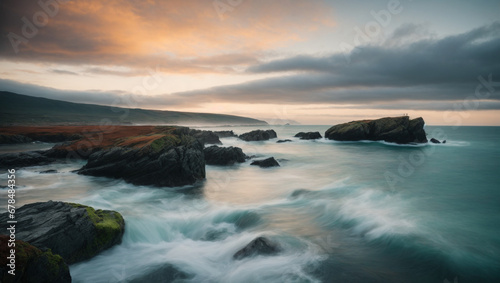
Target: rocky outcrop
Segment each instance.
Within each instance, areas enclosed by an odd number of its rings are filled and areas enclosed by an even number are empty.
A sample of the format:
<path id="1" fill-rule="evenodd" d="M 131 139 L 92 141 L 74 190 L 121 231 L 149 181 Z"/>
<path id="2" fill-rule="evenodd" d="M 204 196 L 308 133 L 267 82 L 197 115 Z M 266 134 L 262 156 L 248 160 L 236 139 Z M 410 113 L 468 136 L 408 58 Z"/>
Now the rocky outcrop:
<path id="1" fill-rule="evenodd" d="M 11 132 L 16 133 L 20 132 L 30 137 L 44 137 L 47 132 L 56 132 L 53 137 L 72 138 L 79 136 L 80 131 L 84 137 L 80 139 L 57 144 L 51 150 L 25 153 L 19 153 L 2 155 L 0 159 L 0 168 L 15 168 L 45 164 L 62 159 L 81 159 L 88 160 L 87 164 L 78 171 L 79 174 L 116 178 L 120 178 L 137 185 L 174 186 L 189 185 L 205 178 L 205 163 L 203 149 L 204 144 L 220 143 L 218 136 L 212 132 L 172 126 L 112 126 L 108 127 L 94 126 L 55 126 L 42 128 L 32 127 L 26 127 L 18 129 L 8 128 Z"/>
<path id="2" fill-rule="evenodd" d="M 122 217 L 118 212 L 106 210 L 95 210 L 91 207 L 77 204 L 50 201 L 48 202 L 34 203 L 25 205 L 16 210 L 16 238 L 26 242 L 40 249 L 51 249 L 53 253 L 59 254 L 63 258 L 66 263 L 70 264 L 91 258 L 102 251 L 120 243 L 124 232 L 124 221 Z M 8 213 L 4 213 L 0 215 L 0 231 L 6 231 L 7 227 Z"/>
<path id="3" fill-rule="evenodd" d="M 0 154 L 0 169 L 8 168 L 12 168 L 17 169 L 23 167 L 45 165 L 55 161 L 55 159 L 47 156 L 43 154 L 43 151 L 33 151 L 29 152 L 10 153 Z"/>
<path id="4" fill-rule="evenodd" d="M 277 138 L 277 133 L 273 130 L 256 130 L 240 135 L 239 138 L 245 141 L 261 141 L 268 140 L 273 138 Z"/>
<path id="5" fill-rule="evenodd" d="M 336 125 L 332 127 L 325 132 L 325 137 L 332 140 L 345 141 L 352 141 L 367 140 L 391 142 L 400 144 L 417 143 L 426 143 L 427 141 L 426 134 L 423 128 L 425 123 L 422 118 L 418 118 L 410 120 L 408 116 L 404 116 L 400 117 L 391 117 L 374 120 L 370 120 L 354 121 L 347 123 Z"/>
<path id="6" fill-rule="evenodd" d="M 233 259 L 238 260 L 253 256 L 260 255 L 272 255 L 278 253 L 281 249 L 277 243 L 275 243 L 264 237 L 258 237 L 252 241 L 243 248 L 238 251 L 233 255 Z"/>
<path id="7" fill-rule="evenodd" d="M 293 137 L 298 137 L 303 140 L 309 140 L 318 139 L 322 138 L 321 134 L 318 132 L 299 132 Z"/>
<path id="8" fill-rule="evenodd" d="M 51 250 L 43 251 L 30 244 L 20 240 L 15 240 L 15 242 L 7 242 L 11 239 L 6 235 L 0 235 L 0 266 L 0 282 L 8 283 L 13 282 L 38 282 L 42 283 L 61 282 L 59 283 L 71 282 L 71 278 L 68 266 L 61 256 L 53 254 Z M 11 268 L 9 267 L 10 261 L 7 257 L 11 256 L 10 252 L 10 248 L 15 249 L 15 270 L 14 275 L 8 273 Z M 12 244 L 16 246 L 8 247 L 7 243 Z"/>
<path id="9" fill-rule="evenodd" d="M 203 146 L 200 141 L 193 139 L 189 141 L 181 142 L 179 146 L 172 146 L 167 144 L 171 138 L 167 138 L 167 140 L 158 139 L 148 147 L 142 148 L 116 147 L 99 151 L 90 155 L 87 164 L 78 171 L 79 174 L 95 176 L 102 176 L 114 178 L 119 178 L 136 185 L 143 185 L 166 186 L 170 187 L 188 185 L 205 178 L 205 161 L 203 151 Z M 184 137 L 189 140 L 189 135 Z"/>
<path id="10" fill-rule="evenodd" d="M 232 131 L 214 131 L 214 132 L 219 138 L 236 137 L 238 136 L 231 130 Z"/>
<path id="11" fill-rule="evenodd" d="M 273 158 L 275 157 L 271 157 L 263 160 L 256 160 L 251 163 L 251 165 L 255 165 L 260 167 L 263 168 L 274 167 L 278 167 L 280 166 L 278 162 Z"/>
<path id="12" fill-rule="evenodd" d="M 224 147 L 212 146 L 204 149 L 205 159 L 206 164 L 213 165 L 232 165 L 236 163 L 242 163 L 246 161 L 247 156 L 243 152 L 241 148 L 235 147 Z"/>
<path id="13" fill-rule="evenodd" d="M 292 142 L 292 140 L 288 139 L 284 139 L 286 140 L 279 140 L 275 143 L 279 143 Z"/>
<path id="14" fill-rule="evenodd" d="M 207 131 L 194 129 L 184 128 L 179 128 L 179 129 L 175 131 L 174 130 L 175 134 L 184 135 L 188 135 L 192 136 L 197 139 L 203 144 L 212 144 L 221 145 L 222 143 L 220 140 L 218 135 L 211 131 Z"/>

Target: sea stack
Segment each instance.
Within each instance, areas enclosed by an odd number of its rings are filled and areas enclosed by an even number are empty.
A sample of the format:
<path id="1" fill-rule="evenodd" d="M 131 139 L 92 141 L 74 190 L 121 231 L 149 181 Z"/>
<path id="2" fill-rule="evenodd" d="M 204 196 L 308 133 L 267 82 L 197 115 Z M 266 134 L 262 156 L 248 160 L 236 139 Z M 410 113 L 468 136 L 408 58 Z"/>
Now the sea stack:
<path id="1" fill-rule="evenodd" d="M 359 120 L 333 126 L 325 132 L 325 137 L 331 140 L 346 141 L 358 141 L 362 140 L 383 141 L 401 144 L 418 143 L 426 143 L 427 141 L 426 134 L 424 128 L 425 122 L 421 117 L 410 120 L 409 116 L 404 116 L 400 117 L 388 117 L 375 120 Z"/>

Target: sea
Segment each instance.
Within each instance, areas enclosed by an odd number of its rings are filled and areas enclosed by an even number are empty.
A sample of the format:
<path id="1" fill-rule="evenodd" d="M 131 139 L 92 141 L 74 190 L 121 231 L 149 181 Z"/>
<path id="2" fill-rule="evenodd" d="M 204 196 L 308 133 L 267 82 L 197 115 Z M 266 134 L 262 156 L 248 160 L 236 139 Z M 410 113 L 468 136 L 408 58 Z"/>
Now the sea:
<path id="1" fill-rule="evenodd" d="M 79 175 L 71 172 L 84 165 L 84 161 L 64 161 L 55 164 L 25 168 L 17 171 L 16 205 L 53 200 L 81 203 L 99 209 L 116 210 L 124 216 L 126 227 L 122 243 L 87 261 L 71 265 L 70 270 L 73 282 L 166 282 L 173 268 L 183 273 L 174 282 L 452 282 L 500 282 L 500 127 L 473 127 L 425 126 L 430 138 L 434 135 L 446 140 L 446 144 L 400 145 L 382 142 L 341 142 L 324 139 L 303 141 L 293 136 L 299 132 L 319 131 L 323 135 L 329 126 L 315 125 L 268 126 L 199 128 L 206 130 L 231 130 L 238 135 L 255 129 L 275 129 L 279 139 L 289 139 L 293 142 L 276 143 L 277 139 L 257 142 L 247 142 L 234 138 L 221 138 L 223 146 L 237 146 L 254 159 L 274 157 L 281 167 L 265 168 L 250 165 L 251 161 L 231 166 L 206 166 L 206 180 L 191 186 L 168 188 L 131 185 L 121 180 Z M 233 254 L 261 235 L 278 245 L 281 251 L 273 255 L 259 255 L 234 261 Z M 33 144 L 0 147 L 1 152 L 50 148 L 52 144 Z M 0 212 L 6 212 L 7 200 L 6 188 L 0 189 Z M 7 172 L 0 174 L 0 184 L 6 184 Z M 55 169 L 58 173 L 42 175 L 40 171 Z"/>

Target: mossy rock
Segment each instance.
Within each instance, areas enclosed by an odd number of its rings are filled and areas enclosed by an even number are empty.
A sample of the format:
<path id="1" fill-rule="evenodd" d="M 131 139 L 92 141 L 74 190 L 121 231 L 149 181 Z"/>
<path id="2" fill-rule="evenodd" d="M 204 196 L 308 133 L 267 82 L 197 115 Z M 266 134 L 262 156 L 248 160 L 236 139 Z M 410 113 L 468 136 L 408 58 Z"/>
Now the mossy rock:
<path id="1" fill-rule="evenodd" d="M 91 207 L 74 203 L 67 203 L 77 208 L 85 208 L 87 217 L 92 223 L 95 230 L 95 237 L 88 242 L 86 246 L 68 258 L 68 262 L 75 262 L 93 257 L 100 252 L 120 243 L 124 232 L 125 222 L 121 214 L 115 211 L 103 210 L 96 210 Z"/>
<path id="2" fill-rule="evenodd" d="M 11 269 L 6 265 L 9 263 L 7 258 L 10 254 L 10 248 L 5 244 L 0 246 L 0 278 L 1 278 L 0 282 L 42 282 L 71 282 L 71 278 L 68 266 L 60 255 L 55 254 L 54 255 L 50 249 L 43 251 L 30 244 L 20 240 L 15 240 L 15 261 L 15 275 L 12 275 L 7 272 Z M 6 244 L 10 237 L 6 235 L 0 235 L 1 242 Z"/>
<path id="3" fill-rule="evenodd" d="M 91 207 L 79 204 L 49 201 L 44 202 L 28 204 L 20 208 L 16 212 L 16 216 L 18 223 L 16 226 L 16 235 L 17 239 L 22 240 L 44 251 L 50 249 L 55 253 L 61 256 L 66 263 L 70 264 L 84 260 L 90 259 L 99 253 L 115 245 L 120 243 L 124 232 L 125 223 L 122 216 L 118 212 L 105 210 L 96 210 Z M 0 214 L 0 227 L 1 231 L 5 231 L 8 217 L 7 213 Z"/>

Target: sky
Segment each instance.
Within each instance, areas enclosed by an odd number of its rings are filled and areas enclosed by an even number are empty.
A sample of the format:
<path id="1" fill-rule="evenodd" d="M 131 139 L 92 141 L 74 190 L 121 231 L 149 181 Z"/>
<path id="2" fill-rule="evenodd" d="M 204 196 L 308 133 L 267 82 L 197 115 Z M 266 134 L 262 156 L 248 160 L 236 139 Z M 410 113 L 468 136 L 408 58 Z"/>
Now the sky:
<path id="1" fill-rule="evenodd" d="M 429 125 L 500 125 L 500 1 L 428 0 L 319 1 L 283 0 L 142 0 L 97 0 L 3 0 L 0 4 L 0 90 L 74 102 L 151 109 L 231 114 L 263 119 L 273 124 L 289 120 L 305 124 L 331 125 L 349 121 L 407 114 L 413 117 L 422 117 Z"/>

